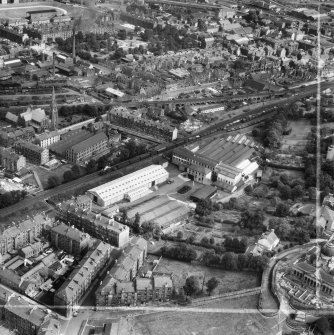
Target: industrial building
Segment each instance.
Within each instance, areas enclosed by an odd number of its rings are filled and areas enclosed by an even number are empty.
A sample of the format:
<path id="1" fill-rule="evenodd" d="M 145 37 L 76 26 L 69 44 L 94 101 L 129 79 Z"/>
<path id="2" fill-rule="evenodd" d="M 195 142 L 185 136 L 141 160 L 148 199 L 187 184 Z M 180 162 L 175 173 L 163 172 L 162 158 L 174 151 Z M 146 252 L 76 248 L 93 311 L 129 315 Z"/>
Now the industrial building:
<path id="1" fill-rule="evenodd" d="M 93 202 L 103 207 L 111 205 L 126 198 L 128 193 L 133 191 L 144 187 L 148 189 L 157 185 L 167 180 L 169 176 L 168 172 L 160 165 L 152 165 L 142 169 L 97 187 L 89 190 L 87 194 L 92 198 Z"/>
<path id="2" fill-rule="evenodd" d="M 237 188 L 237 184 L 257 169 L 258 165 L 255 160 L 256 155 L 255 150 L 255 143 L 247 137 L 240 135 L 230 136 L 225 139 L 217 139 L 201 146 L 196 146 L 192 148 L 177 148 L 173 151 L 172 162 L 178 166 L 181 171 L 186 171 L 191 179 L 206 185 L 212 184 L 212 173 L 216 173 L 217 179 L 214 184 L 219 187 L 227 191 L 232 192 Z"/>
<path id="3" fill-rule="evenodd" d="M 108 147 L 108 138 L 105 133 L 101 132 L 81 142 L 74 145 L 66 150 L 66 159 L 73 163 L 77 163 L 84 162 L 88 160 L 93 156 L 100 153 L 106 152 Z"/>

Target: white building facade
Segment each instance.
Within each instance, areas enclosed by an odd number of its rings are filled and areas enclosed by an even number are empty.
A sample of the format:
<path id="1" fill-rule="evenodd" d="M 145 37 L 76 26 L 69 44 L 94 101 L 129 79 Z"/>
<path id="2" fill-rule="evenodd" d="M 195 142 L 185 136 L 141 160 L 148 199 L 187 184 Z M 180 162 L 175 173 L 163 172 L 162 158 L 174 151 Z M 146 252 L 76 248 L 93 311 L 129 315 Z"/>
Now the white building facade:
<path id="1" fill-rule="evenodd" d="M 152 165 L 142 169 L 92 189 L 88 190 L 87 194 L 91 197 L 92 201 L 100 206 L 105 207 L 113 204 L 126 198 L 126 195 L 133 193 L 136 189 L 142 189 L 146 187 L 148 189 L 166 181 L 169 176 L 168 172 L 160 165 Z"/>

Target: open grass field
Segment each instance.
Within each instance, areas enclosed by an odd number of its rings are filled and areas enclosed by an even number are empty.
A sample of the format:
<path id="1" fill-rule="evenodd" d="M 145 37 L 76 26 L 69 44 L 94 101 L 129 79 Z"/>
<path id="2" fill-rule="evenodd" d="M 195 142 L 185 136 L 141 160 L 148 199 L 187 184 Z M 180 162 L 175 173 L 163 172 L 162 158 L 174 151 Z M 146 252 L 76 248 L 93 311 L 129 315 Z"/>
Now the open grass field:
<path id="1" fill-rule="evenodd" d="M 50 170 L 46 168 L 38 166 L 35 166 L 34 169 L 38 175 L 42 184 L 44 189 L 47 189 L 48 187 L 48 178 L 55 175 L 58 176 L 61 182 L 63 181 L 63 176 L 64 172 L 71 169 L 71 165 L 67 164 L 65 165 L 61 165 L 57 168 L 53 170 Z"/>
<path id="2" fill-rule="evenodd" d="M 262 317 L 256 307 L 258 295 L 220 301 L 210 301 L 192 311 L 188 309 L 163 312 L 137 316 L 133 321 L 133 334 L 140 335 L 158 334 L 161 335 L 230 335 L 271 335 L 277 334 L 276 319 Z"/>
<path id="3" fill-rule="evenodd" d="M 309 120 L 300 120 L 296 121 L 291 121 L 289 126 L 293 129 L 289 135 L 283 136 L 282 146 L 282 150 L 297 151 L 302 151 L 304 150 L 307 143 L 307 141 L 308 135 L 311 130 L 311 125 Z"/>
<path id="4" fill-rule="evenodd" d="M 260 286 L 260 279 L 258 274 L 250 272 L 240 272 L 226 271 L 214 268 L 198 265 L 162 258 L 155 271 L 169 273 L 173 273 L 173 280 L 175 285 L 179 287 L 183 286 L 187 278 L 192 275 L 195 275 L 199 277 L 201 282 L 209 280 L 212 277 L 216 277 L 220 282 L 216 292 L 220 294 L 224 293 L 249 288 Z"/>

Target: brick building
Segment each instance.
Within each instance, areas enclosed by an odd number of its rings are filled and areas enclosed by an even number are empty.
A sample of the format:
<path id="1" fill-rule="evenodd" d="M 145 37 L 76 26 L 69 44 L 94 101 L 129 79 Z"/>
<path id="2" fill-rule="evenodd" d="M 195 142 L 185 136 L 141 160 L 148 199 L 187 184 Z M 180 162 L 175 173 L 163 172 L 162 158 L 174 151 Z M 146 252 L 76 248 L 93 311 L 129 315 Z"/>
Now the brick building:
<path id="1" fill-rule="evenodd" d="M 84 162 L 88 160 L 93 156 L 107 151 L 108 145 L 108 137 L 102 132 L 101 132 L 67 149 L 66 154 L 66 159 L 73 163 L 77 163 Z"/>
<path id="2" fill-rule="evenodd" d="M 58 205 L 57 218 L 61 221 L 74 226 L 79 229 L 88 233 L 92 236 L 107 242 L 112 245 L 118 247 L 122 247 L 129 242 L 129 227 L 128 227 L 102 215 L 91 212 L 87 208 L 83 209 L 79 207 L 74 203 L 69 202 Z"/>
<path id="3" fill-rule="evenodd" d="M 71 254 L 79 257 L 81 253 L 88 248 L 91 242 L 91 239 L 89 235 L 80 231 L 80 230 L 70 227 L 63 223 L 51 229 L 51 244 L 57 248 L 57 249 L 61 249 Z"/>
<path id="4" fill-rule="evenodd" d="M 49 160 L 49 151 L 47 148 L 43 148 L 37 145 L 24 141 L 18 141 L 20 142 L 16 143 L 15 148 L 16 152 L 24 156 L 30 163 L 38 165 L 42 165 L 48 162 Z"/>
<path id="5" fill-rule="evenodd" d="M 107 113 L 107 120 L 125 127 L 154 136 L 170 141 L 177 140 L 178 132 L 177 128 L 162 124 L 161 122 L 157 122 L 139 117 L 134 116 L 128 111 L 123 109 L 117 108 L 119 109 L 113 109 Z"/>

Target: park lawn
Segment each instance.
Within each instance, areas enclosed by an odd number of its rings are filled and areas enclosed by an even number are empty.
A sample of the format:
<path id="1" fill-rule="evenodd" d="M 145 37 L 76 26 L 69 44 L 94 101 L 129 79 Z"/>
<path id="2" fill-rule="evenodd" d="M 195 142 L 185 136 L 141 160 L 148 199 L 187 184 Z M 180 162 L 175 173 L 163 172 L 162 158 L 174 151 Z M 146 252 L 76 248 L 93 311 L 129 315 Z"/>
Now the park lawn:
<path id="1" fill-rule="evenodd" d="M 159 272 L 172 273 L 175 287 L 180 287 L 184 285 L 187 278 L 192 275 L 195 275 L 199 277 L 201 283 L 205 282 L 212 277 L 216 277 L 220 282 L 217 288 L 217 293 L 223 294 L 222 293 L 260 286 L 260 277 L 256 272 L 227 271 L 215 268 L 192 264 L 175 260 L 164 258 L 162 258 L 159 263 L 155 271 Z"/>
<path id="2" fill-rule="evenodd" d="M 135 335 L 146 335 L 150 334 L 169 335 L 223 335 L 272 335 L 277 334 L 277 318 L 264 318 L 257 310 L 258 295 L 253 296 L 232 299 L 206 302 L 204 306 L 194 307 L 194 311 L 191 311 L 187 308 L 174 311 L 166 311 L 159 313 L 146 314 L 137 316 L 133 322 L 133 327 Z M 191 308 L 191 304 L 187 307 Z"/>
<path id="3" fill-rule="evenodd" d="M 65 164 L 67 165 L 61 165 L 55 169 L 53 170 L 49 170 L 43 167 L 35 166 L 34 169 L 38 175 L 42 184 L 44 189 L 47 189 L 48 187 L 48 179 L 50 176 L 54 176 L 56 175 L 59 179 L 62 184 L 63 180 L 63 175 L 65 171 L 71 170 L 71 165 Z"/>

